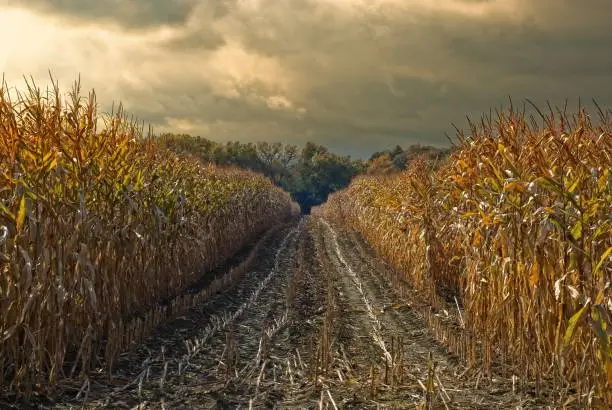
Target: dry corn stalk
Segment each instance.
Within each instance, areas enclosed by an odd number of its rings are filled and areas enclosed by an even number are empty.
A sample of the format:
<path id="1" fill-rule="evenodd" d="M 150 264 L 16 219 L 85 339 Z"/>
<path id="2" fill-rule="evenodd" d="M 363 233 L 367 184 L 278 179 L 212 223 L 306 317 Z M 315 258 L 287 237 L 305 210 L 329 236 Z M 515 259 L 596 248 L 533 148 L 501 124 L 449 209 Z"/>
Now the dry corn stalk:
<path id="1" fill-rule="evenodd" d="M 600 110 L 600 124 L 594 125 L 584 108 L 571 117 L 564 112 L 543 114 L 541 126 L 512 108 L 499 114 L 497 120 L 483 120 L 479 126 L 473 125 L 471 136 L 458 135 L 460 146 L 450 159 L 436 170 L 424 161 L 414 161 L 406 172 L 388 176 L 367 176 L 358 178 L 345 190 L 332 195 L 327 204 L 312 212 L 354 227 L 436 307 L 446 306 L 459 312 L 457 329 L 463 333 L 460 344 L 466 344 L 469 360 L 479 360 L 488 374 L 494 357 L 499 357 L 520 372 L 522 378 L 539 382 L 544 379 L 558 388 L 574 388 L 581 400 L 594 394 L 601 403 L 612 404 L 612 234 L 612 124 L 611 113 Z"/>
<path id="2" fill-rule="evenodd" d="M 102 118 L 97 113 L 95 94 L 83 99 L 78 82 L 66 98 L 61 95 L 56 85 L 45 94 L 29 82 L 26 93 L 10 96 L 5 83 L 0 88 L 0 306 L 3 313 L 0 323 L 0 388 L 28 395 L 34 391 L 50 394 L 59 379 L 70 375 L 85 374 L 105 356 L 108 367 L 121 350 L 138 340 L 167 314 L 167 308 L 158 304 L 171 300 L 202 279 L 203 274 L 222 263 L 250 240 L 295 211 L 289 196 L 263 177 L 241 170 L 208 166 L 158 148 L 151 137 L 145 138 L 136 123 L 127 120 L 121 108 Z"/>

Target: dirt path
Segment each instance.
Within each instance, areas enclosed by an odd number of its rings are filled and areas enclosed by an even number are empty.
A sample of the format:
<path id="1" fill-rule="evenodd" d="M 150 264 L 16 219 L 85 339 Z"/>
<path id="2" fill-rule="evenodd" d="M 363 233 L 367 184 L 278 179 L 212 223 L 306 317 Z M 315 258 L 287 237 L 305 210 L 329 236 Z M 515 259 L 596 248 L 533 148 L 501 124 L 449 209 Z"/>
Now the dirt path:
<path id="1" fill-rule="evenodd" d="M 338 280 L 347 294 L 352 306 L 362 306 L 362 322 L 369 318 L 370 326 L 371 344 L 377 346 L 381 357 L 378 363 L 381 372 L 387 372 L 387 381 L 381 384 L 377 402 L 395 408 L 414 408 L 422 403 L 429 381 L 434 389 L 431 400 L 435 408 L 472 409 L 513 408 L 541 408 L 543 403 L 538 403 L 534 398 L 513 392 L 512 382 L 495 376 L 490 380 L 464 366 L 434 339 L 427 327 L 425 319 L 412 306 L 418 303 L 408 295 L 400 299 L 393 292 L 384 278 L 393 275 L 354 232 L 340 231 L 321 220 L 326 242 L 337 257 Z"/>
<path id="2" fill-rule="evenodd" d="M 296 225 L 282 229 L 267 239 L 250 271 L 230 290 L 213 298 L 209 303 L 161 326 L 139 347 L 121 356 L 111 380 L 93 375 L 86 387 L 65 392 L 63 403 L 52 407 L 189 409 L 280 408 L 435 408 L 445 409 L 542 408 L 542 404 L 524 392 L 514 391 L 512 381 L 494 376 L 491 380 L 465 367 L 432 337 L 409 292 L 399 299 L 386 280 L 394 274 L 354 232 L 343 230 L 322 220 L 307 218 Z"/>

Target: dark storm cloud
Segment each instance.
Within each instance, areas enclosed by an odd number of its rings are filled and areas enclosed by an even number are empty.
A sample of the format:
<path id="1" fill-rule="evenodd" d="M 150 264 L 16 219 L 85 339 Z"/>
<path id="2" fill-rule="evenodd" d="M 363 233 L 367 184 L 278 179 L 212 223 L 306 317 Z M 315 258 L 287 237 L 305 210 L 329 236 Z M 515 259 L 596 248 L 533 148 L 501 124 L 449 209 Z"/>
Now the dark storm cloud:
<path id="1" fill-rule="evenodd" d="M 282 3 L 286 13 L 264 10 L 257 20 L 241 15 L 237 20 L 248 48 L 280 59 L 295 71 L 304 73 L 302 80 L 308 90 L 302 103 L 309 109 L 322 117 L 342 118 L 347 124 L 363 124 L 366 117 L 371 125 L 362 125 L 366 132 L 405 127 L 406 132 L 417 129 L 432 142 L 445 141 L 443 133 L 435 133 L 469 114 L 474 116 L 507 101 L 508 96 L 560 100 L 581 95 L 586 98 L 601 94 L 599 86 L 612 74 L 612 53 L 606 52 L 612 40 L 612 31 L 602 24 L 601 13 L 602 2 L 593 1 L 587 10 L 566 4 L 548 2 L 548 9 L 541 5 L 533 10 L 534 16 L 516 21 L 493 18 L 484 19 L 444 12 L 412 18 L 410 9 L 387 14 L 378 12 L 347 20 L 341 13 L 313 4 L 308 15 L 290 12 L 290 3 Z M 434 78 L 429 81 L 409 76 L 402 78 L 392 72 L 412 71 Z M 429 117 L 418 111 L 438 113 L 435 123 L 422 123 Z M 546 14 L 555 19 L 572 19 L 566 25 L 561 21 L 547 22 Z M 599 85 L 593 77 L 599 77 Z"/>
<path id="2" fill-rule="evenodd" d="M 224 1 L 200 0 L 136 1 L 25 0 L 8 2 L 43 13 L 70 16 L 91 22 L 116 23 L 128 29 L 155 28 L 168 23 L 176 28 L 169 36 L 153 41 L 148 51 L 123 57 L 126 62 L 141 58 L 143 64 L 133 63 L 123 70 L 136 77 L 151 75 L 156 81 L 149 86 L 128 82 L 116 86 L 129 109 L 146 121 L 170 129 L 177 119 L 191 125 L 192 133 L 220 139 L 267 139 L 301 143 L 311 140 L 365 156 L 372 151 L 397 144 L 426 143 L 437 145 L 446 144 L 445 132 L 453 133 L 451 123 L 464 124 L 466 115 L 476 118 L 493 107 L 507 106 L 509 96 L 517 104 L 527 97 L 543 105 L 548 99 L 553 104 L 596 98 L 601 105 L 612 106 L 612 92 L 607 86 L 612 80 L 612 30 L 609 23 L 609 0 L 442 0 L 435 2 L 388 0 L 367 1 L 333 0 L 294 0 Z"/>
<path id="3" fill-rule="evenodd" d="M 545 30 L 533 25 L 501 26 L 484 24 L 474 32 L 457 30 L 444 39 L 443 45 L 452 59 L 465 61 L 475 66 L 481 66 L 500 74 L 518 75 L 583 77 L 609 75 L 612 71 L 612 53 L 605 52 L 612 39 L 612 32 L 606 29 L 594 30 L 588 28 L 561 30 Z"/>
<path id="4" fill-rule="evenodd" d="M 31 8 L 40 12 L 63 16 L 86 23 L 91 22 L 110 22 L 119 24 L 127 28 L 138 28 L 149 27 L 163 24 L 176 25 L 184 24 L 200 0 L 7 0 L 9 6 L 24 7 Z M 224 2 L 219 0 L 219 8 L 221 13 L 226 12 L 223 7 Z"/>

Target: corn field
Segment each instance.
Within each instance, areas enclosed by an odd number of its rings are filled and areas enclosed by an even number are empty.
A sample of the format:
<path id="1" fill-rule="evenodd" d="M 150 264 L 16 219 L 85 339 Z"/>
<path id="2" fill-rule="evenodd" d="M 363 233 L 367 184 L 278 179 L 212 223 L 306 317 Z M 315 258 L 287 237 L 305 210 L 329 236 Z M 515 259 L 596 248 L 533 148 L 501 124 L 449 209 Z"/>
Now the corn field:
<path id="1" fill-rule="evenodd" d="M 119 353 L 137 342 L 170 313 L 169 302 L 202 279 L 205 274 L 224 262 L 258 235 L 297 211 L 289 196 L 265 178 L 243 170 L 214 168 L 158 148 L 153 139 L 143 137 L 142 128 L 125 116 L 121 107 L 108 114 L 99 114 L 94 92 L 83 98 L 78 82 L 66 97 L 55 86 L 45 92 L 27 82 L 27 91 L 20 94 L 11 92 L 5 83 L 0 89 L 0 304 L 2 315 L 0 323 L 0 386 L 1 390 L 28 396 L 34 393 L 52 394 L 62 380 L 85 375 L 94 368 L 110 370 Z"/>
<path id="2" fill-rule="evenodd" d="M 389 176 L 365 176 L 357 178 L 346 190 L 334 193 L 326 205 L 314 212 L 357 229 L 378 252 L 436 307 L 457 310 L 461 319 L 459 334 L 468 352 L 465 359 L 489 371 L 497 362 L 509 374 L 532 383 L 537 390 L 550 385 L 562 402 L 595 406 L 612 404 L 612 170 L 612 113 L 599 110 L 597 126 L 583 107 L 573 116 L 561 111 L 539 112 L 541 123 L 512 108 L 471 126 L 471 135 L 458 134 L 459 147 L 449 160 L 434 167 L 422 160 L 413 162 L 407 171 Z"/>

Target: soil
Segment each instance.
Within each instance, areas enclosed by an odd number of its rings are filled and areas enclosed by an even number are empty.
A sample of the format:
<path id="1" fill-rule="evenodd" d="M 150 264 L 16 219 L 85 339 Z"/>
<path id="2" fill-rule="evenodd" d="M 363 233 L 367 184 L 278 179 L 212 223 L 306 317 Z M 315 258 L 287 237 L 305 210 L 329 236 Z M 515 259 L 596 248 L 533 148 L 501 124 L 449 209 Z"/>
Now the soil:
<path id="1" fill-rule="evenodd" d="M 400 298 L 387 280 L 395 274 L 356 233 L 314 217 L 306 217 L 299 222 L 278 230 L 266 240 L 249 270 L 238 283 L 205 304 L 163 324 L 142 343 L 119 358 L 109 379 L 103 372 L 90 375 L 87 383 L 66 384 L 56 402 L 37 406 L 46 409 L 90 408 L 135 409 L 338 408 L 370 409 L 381 408 L 476 409 L 544 408 L 548 402 L 545 397 L 537 397 L 527 385 L 521 387 L 496 373 L 484 376 L 477 368 L 468 368 L 436 340 L 420 308 L 425 304 L 414 291 L 403 292 Z"/>

